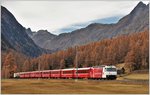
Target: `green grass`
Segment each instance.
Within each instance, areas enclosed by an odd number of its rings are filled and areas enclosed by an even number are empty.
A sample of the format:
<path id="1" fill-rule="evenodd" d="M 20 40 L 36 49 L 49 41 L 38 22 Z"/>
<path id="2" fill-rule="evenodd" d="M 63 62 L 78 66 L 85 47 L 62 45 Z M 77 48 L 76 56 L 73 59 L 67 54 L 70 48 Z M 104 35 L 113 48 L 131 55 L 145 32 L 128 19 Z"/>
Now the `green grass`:
<path id="1" fill-rule="evenodd" d="M 1 89 L 2 94 L 148 94 L 148 84 L 143 84 L 127 83 L 115 81 L 109 80 L 101 81 L 103 80 L 80 80 L 76 81 L 71 79 L 39 79 L 41 80 L 35 79 L 2 79 L 2 91 Z"/>

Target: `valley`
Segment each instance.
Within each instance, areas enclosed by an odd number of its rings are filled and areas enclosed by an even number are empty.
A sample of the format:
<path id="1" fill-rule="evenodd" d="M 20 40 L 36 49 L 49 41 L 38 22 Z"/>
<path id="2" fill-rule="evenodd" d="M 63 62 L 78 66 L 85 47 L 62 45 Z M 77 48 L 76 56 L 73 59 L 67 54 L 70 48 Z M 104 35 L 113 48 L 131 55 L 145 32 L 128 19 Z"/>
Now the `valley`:
<path id="1" fill-rule="evenodd" d="M 27 28 L 19 23 L 16 16 L 9 11 L 6 6 L 1 6 L 1 71 L 1 90 L 2 94 L 148 94 L 149 92 L 149 4 L 144 4 L 141 0 L 131 11 L 115 23 L 106 24 L 102 23 L 91 23 L 85 27 L 66 33 L 61 33 L 58 35 L 53 34 L 52 31 L 47 30 L 42 27 L 38 31 L 34 31 L 29 27 Z M 117 67 L 115 75 L 116 80 L 98 80 L 76 79 L 78 80 L 70 79 L 14 79 L 14 73 L 21 72 L 26 72 L 35 71 L 65 69 L 73 68 L 77 68 L 98 67 L 103 65 L 112 65 Z M 125 72 L 121 74 L 117 73 L 117 72 L 123 68 Z M 50 25 L 50 27 L 54 25 Z"/>

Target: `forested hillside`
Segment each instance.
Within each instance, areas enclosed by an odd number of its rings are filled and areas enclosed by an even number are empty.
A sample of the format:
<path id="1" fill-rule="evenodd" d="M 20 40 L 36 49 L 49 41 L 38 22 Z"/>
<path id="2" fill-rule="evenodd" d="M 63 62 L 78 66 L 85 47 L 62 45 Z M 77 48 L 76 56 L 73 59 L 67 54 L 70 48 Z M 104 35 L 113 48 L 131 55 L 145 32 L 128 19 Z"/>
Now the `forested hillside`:
<path id="1" fill-rule="evenodd" d="M 37 63 L 40 63 L 41 65 L 41 70 L 48 69 L 54 69 L 67 68 L 74 67 L 76 66 L 75 61 L 75 57 L 77 53 L 77 59 L 79 68 L 80 67 L 87 67 L 91 66 L 104 65 L 104 64 L 109 65 L 115 65 L 121 63 L 125 63 L 125 66 L 129 68 L 132 72 L 132 70 L 143 69 L 148 69 L 149 65 L 149 58 L 149 38 L 148 31 L 143 31 L 145 32 L 131 34 L 130 36 L 121 36 L 116 38 L 108 39 L 97 42 L 92 43 L 82 46 L 76 48 L 70 48 L 64 51 L 60 51 L 56 53 L 44 55 L 41 56 L 34 60 L 36 61 L 30 64 L 34 65 L 33 66 Z"/>
<path id="2" fill-rule="evenodd" d="M 78 67 L 85 67 L 103 65 L 105 64 L 110 65 L 110 64 L 114 65 L 122 63 L 125 63 L 125 67 L 129 68 L 131 70 L 130 71 L 142 69 L 148 69 L 149 67 L 149 34 L 148 30 L 145 31 L 139 33 L 135 33 L 128 36 L 122 36 L 115 38 L 103 40 L 98 42 L 94 42 L 83 46 L 79 46 L 75 48 L 70 48 L 66 50 L 59 51 L 55 53 L 51 54 L 45 54 L 37 58 L 30 59 L 23 55 L 12 50 L 10 50 L 6 53 L 7 54 L 3 53 L 2 72 L 3 77 L 9 77 L 11 74 L 11 72 L 27 71 L 31 71 L 38 70 L 39 63 L 40 65 L 40 70 L 57 69 L 67 68 L 76 67 L 75 60 L 77 57 Z"/>

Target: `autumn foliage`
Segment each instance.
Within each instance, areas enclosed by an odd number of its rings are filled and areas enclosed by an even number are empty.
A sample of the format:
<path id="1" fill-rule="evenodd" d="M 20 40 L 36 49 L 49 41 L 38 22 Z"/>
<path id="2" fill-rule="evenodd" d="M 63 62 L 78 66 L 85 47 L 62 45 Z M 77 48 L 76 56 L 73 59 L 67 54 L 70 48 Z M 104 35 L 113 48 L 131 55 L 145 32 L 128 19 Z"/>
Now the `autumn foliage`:
<path id="1" fill-rule="evenodd" d="M 3 52 L 2 50 L 1 56 L 2 54 L 1 59 L 2 57 L 2 62 L 1 66 L 3 67 L 1 67 L 2 71 L 1 74 L 2 78 L 5 78 L 12 77 L 14 72 L 17 72 L 22 71 L 23 65 L 22 67 L 22 63 L 24 63 L 24 61 L 28 58 L 26 56 L 11 49 L 10 48 L 7 52 Z"/>
<path id="2" fill-rule="evenodd" d="M 147 31 L 143 31 L 145 32 L 136 33 L 128 35 L 125 35 L 109 39 L 107 39 L 97 42 L 93 42 L 89 44 L 81 46 L 73 47 L 53 53 L 54 54 L 44 54 L 36 58 L 29 58 L 22 55 L 18 53 L 12 53 L 12 51 L 6 53 L 2 60 L 2 73 L 3 77 L 9 77 L 11 73 L 11 72 L 28 71 L 40 70 L 57 69 L 67 68 L 76 67 L 76 60 L 78 64 L 78 67 L 86 67 L 102 65 L 107 64 L 105 65 L 110 65 L 110 64 L 114 65 L 122 63 L 125 63 L 125 67 L 130 69 L 130 71 L 142 69 L 148 69 L 149 67 L 149 32 Z"/>
<path id="3" fill-rule="evenodd" d="M 82 46 L 75 47 L 69 48 L 66 50 L 59 51 L 55 53 L 51 54 L 45 54 L 33 60 L 36 61 L 32 63 L 32 66 L 36 66 L 39 62 L 40 65 L 40 69 L 42 70 L 49 69 L 56 69 L 67 68 L 76 67 L 76 56 L 77 54 L 78 67 L 87 67 L 91 66 L 104 65 L 104 64 L 109 65 L 111 64 L 114 65 L 122 63 L 125 63 L 125 67 L 129 67 L 129 68 L 131 71 L 141 69 L 148 69 L 149 65 L 149 35 L 148 31 L 143 31 L 145 32 L 136 33 L 128 35 L 121 36 L 110 39 L 103 40 L 98 42 L 93 42 L 89 44 Z"/>

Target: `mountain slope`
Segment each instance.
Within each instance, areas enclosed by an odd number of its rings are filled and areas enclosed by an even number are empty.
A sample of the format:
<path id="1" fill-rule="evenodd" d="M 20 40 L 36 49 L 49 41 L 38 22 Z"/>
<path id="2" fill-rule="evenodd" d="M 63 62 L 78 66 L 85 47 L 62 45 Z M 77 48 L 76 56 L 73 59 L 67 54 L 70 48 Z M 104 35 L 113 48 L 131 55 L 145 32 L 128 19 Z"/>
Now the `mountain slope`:
<path id="1" fill-rule="evenodd" d="M 3 51 L 4 50 L 8 50 L 10 48 L 22 53 L 26 55 L 34 57 L 37 56 L 41 55 L 44 51 L 45 52 L 47 51 L 37 46 L 33 41 L 27 34 L 25 31 L 27 30 L 20 24 L 19 24 L 15 18 L 5 7 L 1 6 L 1 34 L 2 38 L 1 43 L 2 41 L 2 46 L 1 50 Z"/>
<path id="2" fill-rule="evenodd" d="M 26 31 L 27 33 L 32 39 L 35 43 L 36 44 L 41 47 L 43 48 L 43 47 L 46 42 L 51 40 L 55 37 L 57 36 L 53 34 L 52 34 L 46 30 L 40 30 L 36 32 L 32 32 L 30 28 L 29 27 Z"/>
<path id="3" fill-rule="evenodd" d="M 100 40 L 115 37 L 121 35 L 128 35 L 128 34 L 142 31 L 146 29 L 148 29 L 149 21 L 148 15 L 149 9 L 149 5 L 146 5 L 141 2 L 139 2 L 137 6 L 131 11 L 131 13 L 119 20 L 119 22 L 115 24 L 101 24 L 95 23 L 91 24 L 85 28 L 84 28 L 77 30 L 74 31 L 70 33 L 66 33 L 60 34 L 60 35 L 56 37 L 51 40 L 47 41 L 43 47 L 48 49 L 55 50 L 65 49 L 69 47 L 72 47 L 76 45 L 81 45 L 86 44 L 91 42 Z"/>

